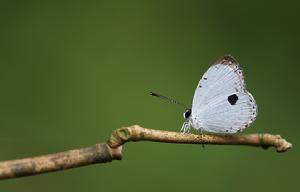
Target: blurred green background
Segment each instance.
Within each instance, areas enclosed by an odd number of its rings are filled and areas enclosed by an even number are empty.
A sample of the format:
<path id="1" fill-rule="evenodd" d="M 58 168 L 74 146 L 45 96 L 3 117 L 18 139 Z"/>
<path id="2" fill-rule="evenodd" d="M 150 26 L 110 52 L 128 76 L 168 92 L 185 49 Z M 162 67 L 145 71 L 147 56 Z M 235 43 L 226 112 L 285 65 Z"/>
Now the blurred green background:
<path id="1" fill-rule="evenodd" d="M 265 150 L 258 148 L 235 146 L 219 146 L 181 145 L 143 142 L 125 144 L 123 160 L 31 177 L 0 181 L 0 191 L 74 191 L 210 191 L 296 191 L 299 187 L 299 161 L 300 155 L 296 145 L 299 140 L 299 36 L 299 5 L 294 1 L 242 1 L 234 0 L 218 1 L 214 0 L 206 1 L 193 0 L 185 1 L 107 1 L 2 1 L 0 3 L 0 148 L 1 152 L 0 160 L 6 160 L 50 153 L 87 146 L 99 142 L 105 141 L 113 130 L 120 127 L 137 124 L 150 128 L 179 131 L 183 122 L 182 109 L 149 96 L 148 92 L 152 90 L 175 98 L 190 106 L 195 88 L 202 75 L 215 60 L 228 53 L 234 55 L 244 69 L 248 88 L 257 100 L 259 111 L 258 119 L 245 133 L 267 132 L 281 135 L 294 144 L 294 148 L 286 153 L 276 153 L 274 149 Z"/>

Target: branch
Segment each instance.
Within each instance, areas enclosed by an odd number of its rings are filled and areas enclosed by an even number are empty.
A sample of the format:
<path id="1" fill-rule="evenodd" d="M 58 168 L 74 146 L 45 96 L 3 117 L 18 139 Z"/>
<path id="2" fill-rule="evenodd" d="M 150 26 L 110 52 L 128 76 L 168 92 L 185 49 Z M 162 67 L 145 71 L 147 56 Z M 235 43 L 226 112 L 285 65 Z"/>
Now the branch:
<path id="1" fill-rule="evenodd" d="M 4 161 L 0 162 L 0 179 L 5 179 L 33 175 L 72 168 L 98 163 L 104 163 L 122 159 L 122 145 L 127 142 L 132 141 L 147 141 L 171 143 L 192 144 L 208 144 L 231 145 L 240 145 L 259 146 L 266 148 L 273 146 L 279 152 L 284 152 L 291 148 L 292 144 L 288 142 L 279 135 L 263 134 L 250 134 L 246 135 L 238 134 L 231 135 L 227 134 L 220 135 L 212 134 L 184 134 L 176 132 L 149 129 L 143 128 L 135 124 L 134 126 L 121 128 L 114 131 L 106 143 L 98 144 L 89 147 L 78 149 L 52 154 L 16 160 Z"/>
<path id="2" fill-rule="evenodd" d="M 97 144 L 84 148 L 78 149 L 57 153 L 40 156 L 15 160 L 5 161 L 0 162 L 0 179 L 6 179 L 33 175 L 50 172 L 56 171 L 88 165 L 98 163 L 103 163 L 110 162 L 113 160 L 120 160 L 122 157 L 121 151 L 123 147 L 111 148 L 106 144 Z"/>
<path id="3" fill-rule="evenodd" d="M 146 141 L 161 142 L 170 143 L 193 144 L 207 144 L 230 145 L 245 145 L 262 147 L 266 149 L 272 146 L 276 148 L 277 152 L 284 152 L 291 148 L 292 144 L 288 142 L 279 135 L 272 135 L 267 133 L 263 134 L 206 134 L 189 134 L 191 133 L 184 134 L 176 132 L 165 131 L 161 130 L 148 129 L 141 127 L 137 125 L 133 125 L 135 126 L 121 128 L 114 131 L 107 143 L 113 148 L 120 146 L 127 142 L 132 141 Z"/>

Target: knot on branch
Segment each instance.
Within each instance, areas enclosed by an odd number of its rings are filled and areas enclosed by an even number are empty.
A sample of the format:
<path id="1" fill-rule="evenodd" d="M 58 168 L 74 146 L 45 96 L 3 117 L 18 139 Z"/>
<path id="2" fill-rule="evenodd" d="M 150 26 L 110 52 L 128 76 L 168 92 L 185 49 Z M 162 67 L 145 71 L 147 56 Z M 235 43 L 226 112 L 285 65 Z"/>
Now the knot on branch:
<path id="1" fill-rule="evenodd" d="M 114 131 L 111 136 L 107 142 L 107 143 L 110 147 L 115 148 L 122 145 L 126 142 L 129 141 L 133 141 L 141 139 L 140 138 L 140 136 L 141 130 L 145 128 L 140 127 L 142 126 L 136 125 L 132 125 L 134 126 L 120 128 Z"/>

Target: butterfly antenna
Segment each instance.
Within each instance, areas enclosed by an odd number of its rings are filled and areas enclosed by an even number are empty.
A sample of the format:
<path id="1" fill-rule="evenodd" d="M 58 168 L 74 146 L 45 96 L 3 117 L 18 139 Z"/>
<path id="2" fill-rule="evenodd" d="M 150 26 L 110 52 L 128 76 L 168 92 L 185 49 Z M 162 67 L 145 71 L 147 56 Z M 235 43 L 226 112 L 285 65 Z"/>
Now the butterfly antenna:
<path id="1" fill-rule="evenodd" d="M 185 108 L 186 109 L 187 109 L 189 108 L 185 105 L 173 99 L 162 95 L 157 93 L 151 92 L 150 91 L 150 95 L 153 96 L 160 98 L 174 104 L 176 104 Z"/>

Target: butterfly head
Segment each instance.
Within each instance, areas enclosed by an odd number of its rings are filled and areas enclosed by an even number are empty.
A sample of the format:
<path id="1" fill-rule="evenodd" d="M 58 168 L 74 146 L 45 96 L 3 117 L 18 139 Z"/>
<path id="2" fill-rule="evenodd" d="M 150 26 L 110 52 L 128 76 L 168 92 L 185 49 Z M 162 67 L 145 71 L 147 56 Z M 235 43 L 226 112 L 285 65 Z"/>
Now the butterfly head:
<path id="1" fill-rule="evenodd" d="M 191 116 L 191 109 L 187 109 L 183 114 L 184 118 L 187 119 Z"/>

